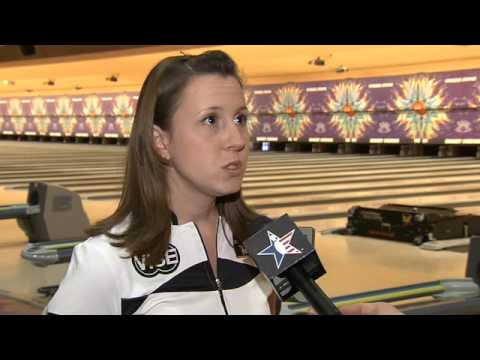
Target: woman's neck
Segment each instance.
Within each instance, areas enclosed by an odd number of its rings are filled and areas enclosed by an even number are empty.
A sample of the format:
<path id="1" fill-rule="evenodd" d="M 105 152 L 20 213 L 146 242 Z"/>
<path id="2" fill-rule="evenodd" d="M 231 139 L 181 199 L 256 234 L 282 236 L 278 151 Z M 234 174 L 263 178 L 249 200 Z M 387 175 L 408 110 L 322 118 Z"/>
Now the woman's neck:
<path id="1" fill-rule="evenodd" d="M 218 217 L 218 211 L 215 205 L 215 201 L 207 204 L 199 204 L 194 201 L 190 200 L 186 202 L 180 202 L 173 199 L 170 208 L 176 216 L 179 224 L 184 224 L 189 222 L 200 223 L 207 223 L 216 221 Z"/>
<path id="2" fill-rule="evenodd" d="M 179 186 L 181 182 L 179 181 L 171 181 L 169 184 L 169 206 L 176 216 L 179 224 L 189 223 L 187 222 L 203 223 L 216 222 L 219 214 L 216 205 L 216 198 L 214 197 L 208 196 L 192 189 L 187 186 Z"/>

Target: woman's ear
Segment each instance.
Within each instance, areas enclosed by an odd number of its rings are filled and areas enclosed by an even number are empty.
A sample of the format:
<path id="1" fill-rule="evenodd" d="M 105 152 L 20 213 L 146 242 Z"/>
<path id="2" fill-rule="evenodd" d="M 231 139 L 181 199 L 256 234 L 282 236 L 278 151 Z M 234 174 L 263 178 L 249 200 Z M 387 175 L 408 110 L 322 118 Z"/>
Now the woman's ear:
<path id="1" fill-rule="evenodd" d="M 153 142 L 156 150 L 160 156 L 164 159 L 168 161 L 171 157 L 168 149 L 170 141 L 169 140 L 169 136 L 166 132 L 156 125 L 153 125 Z"/>

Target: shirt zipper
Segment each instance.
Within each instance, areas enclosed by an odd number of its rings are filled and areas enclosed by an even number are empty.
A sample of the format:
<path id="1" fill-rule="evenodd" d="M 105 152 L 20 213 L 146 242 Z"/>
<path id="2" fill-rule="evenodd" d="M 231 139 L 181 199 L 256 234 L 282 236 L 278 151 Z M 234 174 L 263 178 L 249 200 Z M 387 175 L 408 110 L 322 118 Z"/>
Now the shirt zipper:
<path id="1" fill-rule="evenodd" d="M 215 280 L 215 284 L 218 292 L 219 292 L 220 299 L 225 313 L 225 315 L 229 315 L 228 311 L 227 310 L 225 300 L 223 295 L 223 291 L 222 284 L 219 278 L 215 276 L 215 274 L 212 268 L 211 264 L 206 247 L 205 246 L 203 238 L 196 224 L 194 222 L 194 224 L 199 235 L 206 254 L 209 266 L 208 267 L 209 271 Z M 218 273 L 218 222 L 217 221 L 216 243 L 217 269 L 217 275 Z M 219 220 L 220 222 L 220 217 Z"/>

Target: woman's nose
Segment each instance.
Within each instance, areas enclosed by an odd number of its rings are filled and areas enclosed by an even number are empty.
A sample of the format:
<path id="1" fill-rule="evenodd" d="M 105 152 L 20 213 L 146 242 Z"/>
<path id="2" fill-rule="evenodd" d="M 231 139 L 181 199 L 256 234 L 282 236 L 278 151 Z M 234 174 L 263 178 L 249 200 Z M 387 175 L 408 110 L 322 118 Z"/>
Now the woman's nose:
<path id="1" fill-rule="evenodd" d="M 240 126 L 233 123 L 227 129 L 228 133 L 227 140 L 227 149 L 234 151 L 242 151 L 246 147 L 248 138 L 248 133 L 245 127 Z"/>

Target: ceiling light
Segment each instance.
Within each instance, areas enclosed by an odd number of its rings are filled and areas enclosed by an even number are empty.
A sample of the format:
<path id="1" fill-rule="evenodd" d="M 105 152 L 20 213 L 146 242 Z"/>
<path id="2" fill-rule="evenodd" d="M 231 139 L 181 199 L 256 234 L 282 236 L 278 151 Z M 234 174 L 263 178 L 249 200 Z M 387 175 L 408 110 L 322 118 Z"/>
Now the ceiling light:
<path id="1" fill-rule="evenodd" d="M 15 82 L 11 80 L 3 80 L 0 82 L 4 85 L 15 85 Z"/>
<path id="2" fill-rule="evenodd" d="M 119 74 L 114 74 L 106 78 L 106 81 L 114 82 L 118 82 Z"/>
<path id="3" fill-rule="evenodd" d="M 318 57 L 314 59 L 309 61 L 308 64 L 311 65 L 320 66 L 324 66 L 325 64 L 325 60 L 319 57 Z"/>
<path id="4" fill-rule="evenodd" d="M 339 66 L 334 70 L 338 73 L 348 72 L 349 70 L 350 69 L 342 65 L 341 65 Z"/>
<path id="5" fill-rule="evenodd" d="M 19 45 L 22 55 L 27 56 L 32 56 L 36 54 L 36 50 L 34 45 Z"/>

